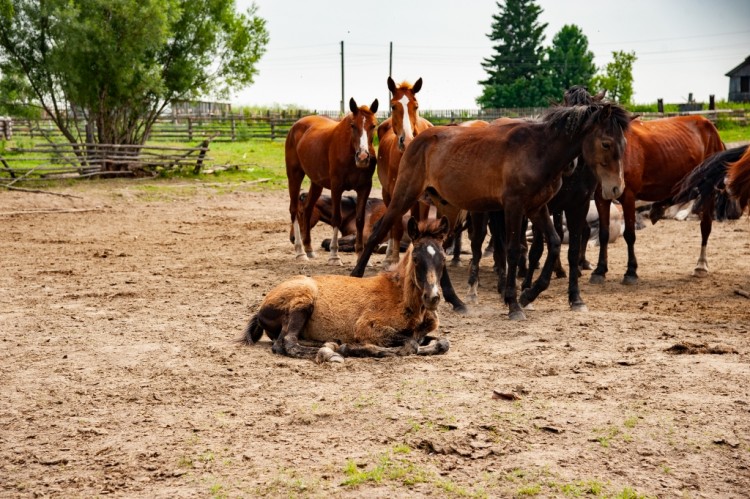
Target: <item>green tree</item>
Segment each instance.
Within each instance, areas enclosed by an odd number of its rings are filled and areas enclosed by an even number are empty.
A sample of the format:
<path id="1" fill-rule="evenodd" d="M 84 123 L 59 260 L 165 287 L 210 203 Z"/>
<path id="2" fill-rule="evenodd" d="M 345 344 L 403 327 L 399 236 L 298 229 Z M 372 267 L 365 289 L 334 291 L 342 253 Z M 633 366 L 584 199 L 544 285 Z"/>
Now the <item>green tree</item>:
<path id="1" fill-rule="evenodd" d="M 592 86 L 596 91 L 601 90 L 607 90 L 607 95 L 609 99 L 624 104 L 631 104 L 633 93 L 633 81 L 632 68 L 634 63 L 637 59 L 635 52 L 612 51 L 613 61 L 607 64 L 604 72 L 596 75 L 593 79 Z"/>
<path id="2" fill-rule="evenodd" d="M 581 85 L 589 87 L 592 79 L 596 72 L 596 67 L 594 63 L 594 54 L 589 50 L 587 38 L 577 25 L 565 25 L 553 38 L 552 44 L 547 51 L 547 65 L 550 71 L 549 76 L 553 95 L 559 100 L 567 89 L 575 85 Z"/>
<path id="3" fill-rule="evenodd" d="M 547 24 L 537 22 L 542 9 L 532 0 L 508 0 L 496 3 L 500 13 L 493 15 L 492 30 L 488 36 L 493 43 L 493 55 L 483 60 L 482 65 L 489 77 L 479 82 L 484 88 L 481 96 L 477 98 L 477 102 L 482 108 L 525 107 L 542 106 L 547 105 L 550 93 L 549 79 L 545 77 L 543 40 Z"/>
<path id="4" fill-rule="evenodd" d="M 211 95 L 219 97 L 234 89 L 251 84 L 257 71 L 256 65 L 269 41 L 264 19 L 257 17 L 255 4 L 245 13 L 237 13 L 232 0 L 0 0 L 0 71 L 7 80 L 8 75 L 24 75 L 38 105 L 49 114 L 68 141 L 74 144 L 89 142 L 120 144 L 143 144 L 148 137 L 156 118 L 171 101 Z"/>

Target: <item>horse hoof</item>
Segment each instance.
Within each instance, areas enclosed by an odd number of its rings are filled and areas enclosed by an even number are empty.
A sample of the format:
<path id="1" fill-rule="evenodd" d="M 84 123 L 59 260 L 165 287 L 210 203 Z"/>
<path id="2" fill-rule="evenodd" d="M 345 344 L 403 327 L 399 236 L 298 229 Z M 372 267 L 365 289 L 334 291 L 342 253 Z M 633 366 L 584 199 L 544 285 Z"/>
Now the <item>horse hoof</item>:
<path id="1" fill-rule="evenodd" d="M 534 305 L 533 303 L 529 303 L 524 306 L 523 307 L 524 310 L 534 311 L 536 310 Z"/>
<path id="2" fill-rule="evenodd" d="M 708 276 L 708 270 L 704 268 L 697 268 L 699 267 L 695 268 L 692 274 L 693 277 L 704 278 Z"/>
<path id="3" fill-rule="evenodd" d="M 343 266 L 343 263 L 340 257 L 336 256 L 338 257 L 332 257 L 328 259 L 328 265 L 331 266 Z"/>
<path id="4" fill-rule="evenodd" d="M 307 255 L 303 253 L 296 255 L 296 260 L 299 261 L 309 261 L 309 259 Z"/>
<path id="5" fill-rule="evenodd" d="M 450 347 L 450 343 L 448 339 L 442 338 L 438 340 L 437 341 L 435 346 L 436 354 L 442 354 L 446 353 L 449 349 Z"/>
<path id="6" fill-rule="evenodd" d="M 460 267 L 461 265 L 461 261 L 457 259 L 452 259 L 450 262 L 450 266 L 453 267 Z"/>
<path id="7" fill-rule="evenodd" d="M 605 276 L 600 274 L 592 274 L 590 277 L 589 281 L 591 284 L 595 284 L 599 285 L 604 284 L 605 280 Z"/>
<path id="8" fill-rule="evenodd" d="M 571 311 L 578 312 L 588 312 L 588 309 L 585 303 L 579 302 L 577 303 L 571 303 L 570 305 Z"/>
<path id="9" fill-rule="evenodd" d="M 343 363 L 345 359 L 338 353 L 337 353 L 332 349 L 326 346 L 319 348 L 315 360 L 318 364 L 326 362 Z"/>
<path id="10" fill-rule="evenodd" d="M 316 253 L 313 251 L 309 251 L 305 253 L 307 253 L 307 257 L 311 259 L 315 259 L 316 257 Z"/>
<path id="11" fill-rule="evenodd" d="M 461 305 L 453 305 L 453 311 L 461 315 L 466 315 L 470 312 L 469 311 L 468 307 L 464 304 L 459 304 Z"/>
<path id="12" fill-rule="evenodd" d="M 585 260 L 581 263 L 580 268 L 583 270 L 593 270 L 593 266 L 592 265 L 589 261 Z"/>
<path id="13" fill-rule="evenodd" d="M 626 275 L 623 277 L 622 284 L 625 285 L 633 285 L 637 284 L 638 280 L 638 276 Z"/>
<path id="14" fill-rule="evenodd" d="M 470 294 L 466 296 L 465 301 L 468 303 L 475 305 L 478 303 L 478 296 L 475 294 Z"/>
<path id="15" fill-rule="evenodd" d="M 510 312 L 509 315 L 509 319 L 513 321 L 517 321 L 526 320 L 526 317 L 523 311 L 519 310 L 518 311 Z"/>

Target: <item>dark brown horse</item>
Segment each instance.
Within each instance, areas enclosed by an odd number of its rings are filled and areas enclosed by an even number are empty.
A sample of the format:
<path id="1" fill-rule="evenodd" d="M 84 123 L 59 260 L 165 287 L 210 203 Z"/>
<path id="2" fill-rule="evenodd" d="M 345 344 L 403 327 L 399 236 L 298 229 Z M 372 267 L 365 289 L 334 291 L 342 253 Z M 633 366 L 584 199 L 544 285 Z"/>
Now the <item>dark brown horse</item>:
<path id="1" fill-rule="evenodd" d="M 372 187 L 372 178 L 376 165 L 376 157 L 372 142 L 377 122 L 375 116 L 378 106 L 377 98 L 370 106 L 358 106 L 352 97 L 349 102 L 351 113 L 338 122 L 324 116 L 307 116 L 296 122 L 288 133 L 285 146 L 285 156 L 290 198 L 290 212 L 294 233 L 296 257 L 304 261 L 314 256 L 310 235 L 310 220 L 313 208 L 324 187 L 330 189 L 333 205 L 333 233 L 328 264 L 341 265 L 341 260 L 338 254 L 338 233 L 341 220 L 340 203 L 344 190 L 356 190 L 358 199 L 356 220 L 357 234 L 355 247 L 359 253 L 363 245 L 363 230 L 365 219 L 365 204 Z M 303 210 L 301 223 L 297 220 L 300 189 L 305 176 L 310 177 L 311 185 Z"/>
<path id="2" fill-rule="evenodd" d="M 274 353 L 323 361 L 342 362 L 345 356 L 361 357 L 366 356 L 380 357 L 413 354 L 430 355 L 445 353 L 449 348 L 448 339 L 435 340 L 428 335 L 436 331 L 439 325 L 437 310 L 440 299 L 439 277 L 445 265 L 445 254 L 441 246 L 449 230 L 447 219 L 425 221 L 418 226 L 415 219 L 411 218 L 408 224 L 408 232 L 413 242 L 395 271 L 387 272 L 365 279 L 336 275 L 292 278 L 278 285 L 266 295 L 258 311 L 251 319 L 240 342 L 251 345 L 260 340 L 264 331 L 274 341 L 272 349 Z"/>
<path id="3" fill-rule="evenodd" d="M 526 318 L 518 301 L 515 281 L 522 236 L 521 227 L 524 215 L 544 229 L 548 244 L 548 256 L 544 267 L 551 266 L 559 253 L 560 241 L 550 219 L 546 204 L 559 189 L 563 171 L 574 158 L 581 155 L 595 168 L 606 196 L 612 198 L 620 196 L 624 187 L 621 158 L 625 146 L 623 131 L 629 127 L 630 117 L 623 107 L 612 104 L 554 108 L 548 111 L 542 121 L 510 123 L 502 126 L 474 127 L 434 127 L 419 134 L 402 157 L 392 201 L 379 225 L 368 240 L 353 272 L 352 276 L 362 276 L 377 239 L 426 191 L 436 205 L 457 210 L 482 211 L 505 210 L 508 269 L 504 297 L 509 307 L 511 320 Z M 521 296 L 522 302 L 531 302 L 544 286 L 538 281 Z M 446 283 L 440 280 L 446 294 Z"/>
<path id="4" fill-rule="evenodd" d="M 698 116 L 680 116 L 650 121 L 635 120 L 626 135 L 627 144 L 624 159 L 625 190 L 619 198 L 623 208 L 625 223 L 624 237 L 628 248 L 628 265 L 622 284 L 635 284 L 638 279 L 634 246 L 636 238 L 635 229 L 635 201 L 639 200 L 656 202 L 651 213 L 652 222 L 658 220 L 665 207 L 672 203 L 671 198 L 680 181 L 706 158 L 717 152 L 724 150 L 724 146 L 714 125 L 708 119 Z M 604 283 L 608 267 L 609 216 L 611 200 L 604 198 L 598 189 L 595 198 L 599 212 L 600 226 L 599 239 L 600 243 L 599 262 L 590 279 L 592 283 Z M 701 218 L 701 231 L 702 239 L 701 252 L 693 276 L 705 276 L 708 272 L 706 253 L 707 240 L 710 235 L 714 205 L 712 200 L 703 207 Z"/>
<path id="5" fill-rule="evenodd" d="M 716 153 L 709 157 L 681 181 L 677 194 L 673 197 L 673 202 L 678 205 L 693 201 L 692 211 L 696 213 L 702 212 L 706 204 L 712 205 L 716 204 L 716 219 L 721 220 L 738 218 L 750 203 L 750 148 L 748 144 Z"/>
<path id="6" fill-rule="evenodd" d="M 416 135 L 426 129 L 432 127 L 432 123 L 418 116 L 418 102 L 416 96 L 422 86 L 421 77 L 412 85 L 405 81 L 397 86 L 392 78 L 388 77 L 387 84 L 391 95 L 391 116 L 380 124 L 377 131 L 379 141 L 377 171 L 382 187 L 382 195 L 386 206 L 390 203 L 398 172 L 399 164 L 404 151 Z M 394 224 L 383 264 L 386 267 L 397 264 L 400 256 L 398 248 L 404 232 L 402 224 Z M 415 206 L 412 212 L 416 216 L 419 208 Z"/>

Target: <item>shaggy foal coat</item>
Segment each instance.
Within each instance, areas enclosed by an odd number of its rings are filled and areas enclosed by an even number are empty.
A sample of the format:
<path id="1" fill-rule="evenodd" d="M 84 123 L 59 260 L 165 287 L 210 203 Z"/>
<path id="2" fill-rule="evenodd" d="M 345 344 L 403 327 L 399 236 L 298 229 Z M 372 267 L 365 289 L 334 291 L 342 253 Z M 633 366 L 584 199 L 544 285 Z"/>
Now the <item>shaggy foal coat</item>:
<path id="1" fill-rule="evenodd" d="M 433 339 L 427 336 L 438 328 L 437 306 L 440 300 L 439 280 L 446 260 L 442 245 L 449 230 L 448 219 L 426 221 L 419 225 L 413 217 L 408 224 L 408 231 L 413 242 L 395 270 L 364 279 L 336 275 L 314 276 L 297 276 L 281 283 L 267 294 L 258 311 L 251 319 L 240 342 L 251 345 L 260 339 L 264 331 L 274 342 L 272 352 L 296 357 L 314 358 L 318 361 L 342 361 L 344 356 L 386 356 L 416 354 L 427 355 L 444 353 L 449 347 L 448 340 L 439 340 L 430 345 L 423 344 Z"/>

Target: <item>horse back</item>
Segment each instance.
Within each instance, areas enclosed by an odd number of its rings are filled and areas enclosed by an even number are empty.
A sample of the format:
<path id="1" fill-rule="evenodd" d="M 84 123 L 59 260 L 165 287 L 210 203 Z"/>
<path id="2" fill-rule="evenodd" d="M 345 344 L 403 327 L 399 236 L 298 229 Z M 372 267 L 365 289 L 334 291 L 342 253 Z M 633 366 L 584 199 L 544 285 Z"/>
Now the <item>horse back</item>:
<path id="1" fill-rule="evenodd" d="M 624 160 L 625 176 L 626 183 L 639 199 L 650 201 L 658 201 L 669 197 L 675 185 L 679 182 L 708 156 L 724 149 L 716 128 L 709 120 L 700 116 L 680 116 L 650 121 L 635 120 L 626 134 L 627 144 Z"/>
<path id="2" fill-rule="evenodd" d="M 294 123 L 287 136 L 285 147 L 285 156 L 287 168 L 301 168 L 314 182 L 329 188 L 328 182 L 329 176 L 329 150 L 336 133 L 336 129 L 340 123 L 325 116 L 312 115 L 304 117 Z"/>

